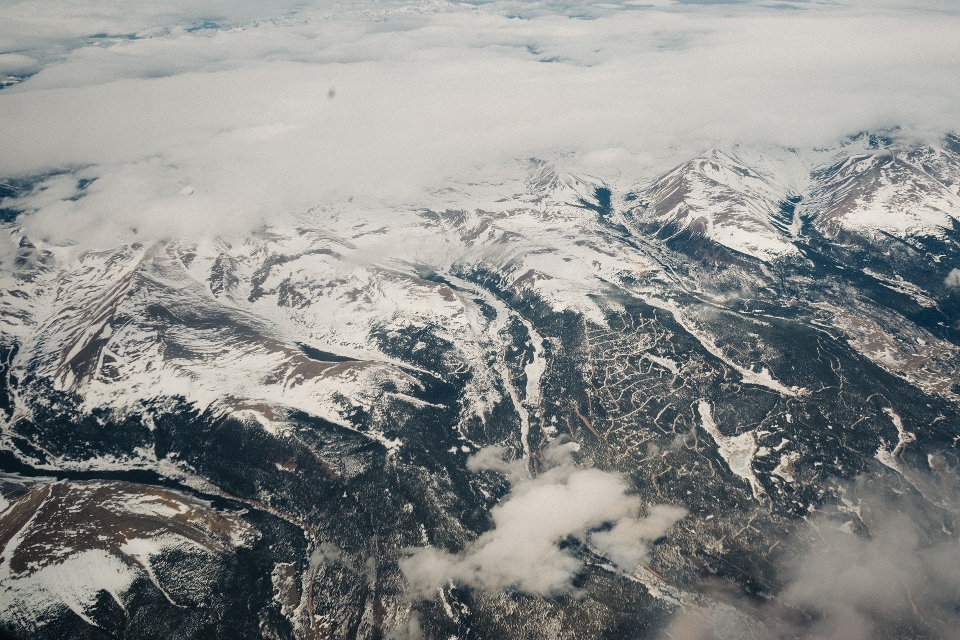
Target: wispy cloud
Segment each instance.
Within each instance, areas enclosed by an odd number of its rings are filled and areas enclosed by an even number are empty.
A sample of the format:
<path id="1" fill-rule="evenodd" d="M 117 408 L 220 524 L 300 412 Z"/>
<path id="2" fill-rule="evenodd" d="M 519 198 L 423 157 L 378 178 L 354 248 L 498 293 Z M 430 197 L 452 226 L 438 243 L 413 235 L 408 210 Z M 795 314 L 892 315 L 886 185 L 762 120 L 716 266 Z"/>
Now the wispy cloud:
<path id="1" fill-rule="evenodd" d="M 960 537 L 956 528 L 956 513 L 929 504 L 914 492 L 885 495 L 875 492 L 861 479 L 849 494 L 858 496 L 839 513 L 814 518 L 803 532 L 802 540 L 794 540 L 795 548 L 806 548 L 806 552 L 782 560 L 780 568 L 786 579 L 784 588 L 766 604 L 758 605 L 718 588 L 713 589 L 714 605 L 693 605 L 679 612 L 669 632 L 676 640 L 705 640 L 738 637 L 840 640 L 863 640 L 884 637 L 960 638 Z M 956 506 L 956 493 L 945 486 L 942 498 Z M 949 482 L 957 485 L 951 471 Z"/>

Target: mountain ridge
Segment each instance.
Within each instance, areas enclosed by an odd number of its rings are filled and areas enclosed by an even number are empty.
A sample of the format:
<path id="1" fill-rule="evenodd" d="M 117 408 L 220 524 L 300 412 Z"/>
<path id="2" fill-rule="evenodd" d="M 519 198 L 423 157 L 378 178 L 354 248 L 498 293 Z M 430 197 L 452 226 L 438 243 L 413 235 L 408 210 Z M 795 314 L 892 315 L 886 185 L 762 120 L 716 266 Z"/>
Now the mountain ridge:
<path id="1" fill-rule="evenodd" d="M 20 516 L 51 491 L 80 496 L 89 482 L 119 482 L 115 477 L 56 478 L 58 473 L 150 473 L 179 483 L 177 502 L 220 496 L 203 511 L 250 531 L 245 542 L 204 550 L 198 537 L 167 543 L 166 525 L 136 534 L 153 545 L 138 561 L 110 546 L 104 564 L 126 568 L 83 581 L 81 569 L 59 562 L 73 588 L 31 610 L 34 568 L 8 564 L 1 613 L 22 636 L 101 634 L 128 637 L 174 629 L 185 638 L 221 630 L 226 610 L 237 616 L 238 633 L 282 638 L 379 637 L 416 626 L 429 637 L 635 637 L 665 630 L 684 607 L 702 601 L 727 611 L 743 635 L 794 624 L 784 609 L 760 614 L 748 601 L 788 603 L 789 560 L 808 549 L 810 519 L 821 513 L 849 521 L 850 535 L 870 529 L 869 517 L 848 505 L 880 500 L 862 488 L 915 499 L 924 536 L 953 539 L 934 525 L 953 512 L 949 496 L 933 499 L 960 468 L 952 426 L 960 423 L 960 292 L 945 281 L 960 257 L 960 167 L 950 138 L 940 146 L 873 145 L 867 137 L 829 151 L 757 150 L 709 151 L 633 189 L 570 174 L 546 161 L 531 162 L 522 193 L 506 192 L 496 207 L 382 209 L 302 216 L 294 227 L 269 226 L 241 239 L 169 239 L 96 252 L 70 251 L 5 227 L 12 253 L 0 289 L 5 404 L 3 417 L 0 533 L 8 535 L 7 554 L 25 554 L 30 529 Z M 492 529 L 491 514 L 524 488 L 511 473 L 547 478 L 565 441 L 576 445 L 569 464 L 622 476 L 647 509 L 665 504 L 688 514 L 652 541 L 646 563 L 630 571 L 616 565 L 586 532 L 555 543 L 579 565 L 573 596 L 544 597 L 515 588 L 491 592 L 455 582 L 429 597 L 411 597 L 401 561 L 422 546 L 464 555 Z M 182 606 L 171 590 L 181 580 L 198 585 L 186 624 L 174 623 Z M 51 520 L 49 559 L 74 558 L 99 546 L 71 550 Z M 492 447 L 520 466 L 477 469 L 473 456 Z M 924 620 L 907 616 L 898 637 L 936 637 Z M 141 477 L 116 491 L 157 495 Z M 220 600 L 203 590 L 218 575 L 229 587 Z M 912 222 L 891 226 L 890 220 L 909 208 Z M 153 611 L 156 628 L 135 613 Z M 193 558 L 179 569 L 170 557 Z M 107 508 L 101 496 L 88 509 Z"/>

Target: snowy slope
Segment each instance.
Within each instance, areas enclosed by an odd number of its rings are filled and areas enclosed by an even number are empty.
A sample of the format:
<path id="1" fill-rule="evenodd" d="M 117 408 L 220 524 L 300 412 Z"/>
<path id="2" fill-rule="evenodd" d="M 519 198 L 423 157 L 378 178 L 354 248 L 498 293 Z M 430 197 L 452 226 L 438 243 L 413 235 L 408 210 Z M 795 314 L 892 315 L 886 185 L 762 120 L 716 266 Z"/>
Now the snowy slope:
<path id="1" fill-rule="evenodd" d="M 836 237 L 850 231 L 871 235 L 886 233 L 901 239 L 924 236 L 941 238 L 960 221 L 960 155 L 947 149 L 928 146 L 910 148 L 893 146 L 886 148 L 842 157 L 832 164 L 814 172 L 816 186 L 812 192 L 808 211 L 816 211 L 815 226 L 828 237 Z"/>
<path id="2" fill-rule="evenodd" d="M 228 299 L 214 297 L 207 282 L 193 278 L 186 264 L 204 258 L 185 252 L 177 243 L 159 243 L 149 247 L 125 247 L 114 253 L 85 255 L 44 285 L 50 296 L 37 302 L 41 312 L 34 318 L 35 329 L 25 337 L 11 368 L 15 376 L 27 372 L 53 380 L 55 388 L 81 394 L 89 407 L 127 408 L 156 397 L 159 391 L 168 396 L 182 396 L 204 407 L 217 403 L 232 411 L 252 411 L 268 423 L 275 407 L 298 406 L 317 415 L 340 421 L 334 396 L 353 403 L 369 404 L 372 394 L 388 379 L 401 393 L 412 385 L 410 378 L 390 363 L 351 358 L 324 360 L 310 357 L 299 342 L 311 343 L 310 335 L 299 334 Z M 17 409 L 30 410 L 23 403 Z"/>
<path id="3" fill-rule="evenodd" d="M 789 235 L 775 224 L 779 217 L 781 205 L 791 193 L 773 176 L 765 175 L 721 151 L 713 150 L 678 167 L 637 192 L 638 205 L 632 208 L 631 215 L 639 226 L 667 241 L 683 234 L 702 239 L 763 261 L 797 253 Z"/>
<path id="4" fill-rule="evenodd" d="M 93 627 L 98 625 L 88 616 L 103 591 L 122 609 L 126 609 L 125 594 L 136 579 L 150 580 L 169 600 L 181 606 L 194 605 L 216 587 L 209 576 L 191 575 L 189 569 L 181 577 L 185 582 L 172 584 L 159 578 L 155 569 L 163 554 L 174 550 L 210 559 L 250 544 L 256 532 L 235 513 L 220 513 L 207 504 L 174 492 L 120 481 L 40 484 L 11 504 L 0 533 L 4 545 L 0 567 L 0 615 L 5 621 L 30 626 L 42 620 L 47 609 L 64 606 Z"/>

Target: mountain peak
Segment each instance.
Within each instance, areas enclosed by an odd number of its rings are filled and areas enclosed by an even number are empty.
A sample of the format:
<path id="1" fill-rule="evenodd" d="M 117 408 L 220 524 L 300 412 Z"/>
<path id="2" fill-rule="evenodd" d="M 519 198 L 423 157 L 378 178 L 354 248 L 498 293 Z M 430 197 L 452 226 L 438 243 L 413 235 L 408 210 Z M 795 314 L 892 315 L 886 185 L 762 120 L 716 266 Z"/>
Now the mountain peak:
<path id="1" fill-rule="evenodd" d="M 608 214 L 611 209 L 611 191 L 601 180 L 590 176 L 582 176 L 562 171 L 555 163 L 535 158 L 530 161 L 526 185 L 529 194 L 535 201 L 549 205 L 566 205 L 593 210 L 601 214 Z"/>
<path id="2" fill-rule="evenodd" d="M 783 189 L 746 164 L 717 149 L 712 149 L 690 160 L 655 180 L 639 192 L 641 204 L 632 210 L 633 218 L 643 229 L 654 232 L 662 239 L 675 244 L 693 242 L 698 253 L 713 252 L 702 243 L 735 252 L 720 260 L 737 259 L 736 254 L 764 261 L 796 252 L 790 237 L 775 224 L 781 216 L 781 204 L 788 196 Z"/>

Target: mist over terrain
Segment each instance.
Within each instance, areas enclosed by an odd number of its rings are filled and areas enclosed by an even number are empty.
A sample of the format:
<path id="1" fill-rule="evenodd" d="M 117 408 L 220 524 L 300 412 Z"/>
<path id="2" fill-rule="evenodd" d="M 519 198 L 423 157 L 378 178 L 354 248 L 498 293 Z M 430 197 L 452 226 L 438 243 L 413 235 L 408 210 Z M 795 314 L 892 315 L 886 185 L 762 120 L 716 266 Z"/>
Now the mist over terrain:
<path id="1" fill-rule="evenodd" d="M 763 639 L 960 638 L 960 23 L 960 7 L 950 0 L 751 0 L 549 1 L 161 2 L 0 0 L 0 638 L 538 638 Z"/>
<path id="2" fill-rule="evenodd" d="M 757 143 L 802 147 L 826 146 L 856 132 L 896 129 L 898 138 L 930 141 L 956 128 L 960 35 L 953 3 L 862 2 L 702 3 L 314 3 L 62 3 L 6 1 L 0 10 L 0 66 L 15 81 L 0 94 L 3 146 L 0 175 L 35 179 L 49 174 L 47 189 L 10 205 L 33 212 L 20 223 L 57 242 L 107 246 L 119 237 L 231 233 L 341 199 L 410 204 L 452 181 L 469 184 L 517 176 L 516 161 L 534 157 L 560 161 L 566 169 L 632 182 L 648 178 L 708 148 Z M 77 179 L 89 183 L 80 198 L 73 185 Z"/>

